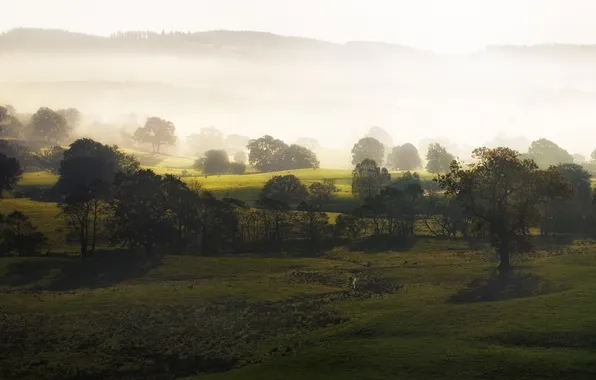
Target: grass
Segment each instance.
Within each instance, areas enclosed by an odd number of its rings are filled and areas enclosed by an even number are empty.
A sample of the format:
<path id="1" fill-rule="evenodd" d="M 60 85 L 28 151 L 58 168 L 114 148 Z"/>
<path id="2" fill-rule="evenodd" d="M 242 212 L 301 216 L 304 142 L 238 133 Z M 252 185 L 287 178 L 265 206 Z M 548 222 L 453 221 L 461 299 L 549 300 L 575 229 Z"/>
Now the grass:
<path id="1" fill-rule="evenodd" d="M 540 250 L 532 262 L 519 262 L 517 272 L 506 280 L 492 276 L 493 257 L 470 251 L 463 242 L 421 237 L 408 252 L 361 253 L 338 248 L 319 258 L 257 256 L 213 257 L 169 256 L 158 262 L 117 253 L 87 261 L 69 258 L 0 259 L 0 378 L 73 379 L 77 378 L 304 379 L 593 379 L 596 374 L 596 314 L 596 245 L 590 241 L 575 241 L 566 249 Z M 349 278 L 357 272 L 359 291 L 351 292 Z"/>
<path id="2" fill-rule="evenodd" d="M 77 248 L 65 242 L 66 236 L 66 226 L 64 220 L 59 216 L 60 211 L 55 203 L 47 202 L 39 202 L 24 198 L 15 198 L 11 199 L 4 199 L 0 200 L 0 213 L 7 214 L 16 211 L 21 211 L 30 218 L 33 225 L 48 238 L 48 248 L 61 252 L 75 252 Z"/>

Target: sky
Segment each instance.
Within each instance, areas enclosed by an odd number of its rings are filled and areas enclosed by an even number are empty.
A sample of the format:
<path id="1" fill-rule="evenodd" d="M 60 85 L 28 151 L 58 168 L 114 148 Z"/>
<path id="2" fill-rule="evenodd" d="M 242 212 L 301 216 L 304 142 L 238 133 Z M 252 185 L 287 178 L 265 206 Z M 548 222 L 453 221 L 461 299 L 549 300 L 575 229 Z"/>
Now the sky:
<path id="1" fill-rule="evenodd" d="M 0 8 L 3 14 L 0 18 L 0 31 L 19 27 L 53 28 L 104 35 L 123 30 L 188 31 L 221 30 L 256 30 L 286 35 L 309 37 L 341 43 L 356 40 L 380 41 L 405 45 L 446 53 L 464 53 L 474 51 L 491 44 L 520 44 L 561 43 L 596 44 L 596 1 L 592 0 L 284 0 L 178 0 L 158 1 L 136 0 L 0 0 Z"/>

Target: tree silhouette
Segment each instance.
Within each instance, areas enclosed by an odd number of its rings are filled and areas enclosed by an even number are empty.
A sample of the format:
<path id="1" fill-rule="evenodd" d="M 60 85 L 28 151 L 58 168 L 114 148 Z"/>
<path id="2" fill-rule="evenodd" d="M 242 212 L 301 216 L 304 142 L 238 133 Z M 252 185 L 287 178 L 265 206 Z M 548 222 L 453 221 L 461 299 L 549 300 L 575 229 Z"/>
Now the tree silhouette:
<path id="1" fill-rule="evenodd" d="M 169 121 L 156 117 L 151 117 L 147 119 L 144 127 L 139 128 L 134 132 L 133 137 L 138 143 L 150 143 L 152 146 L 152 153 L 159 153 L 161 145 L 172 145 L 177 141 L 175 125 Z"/>

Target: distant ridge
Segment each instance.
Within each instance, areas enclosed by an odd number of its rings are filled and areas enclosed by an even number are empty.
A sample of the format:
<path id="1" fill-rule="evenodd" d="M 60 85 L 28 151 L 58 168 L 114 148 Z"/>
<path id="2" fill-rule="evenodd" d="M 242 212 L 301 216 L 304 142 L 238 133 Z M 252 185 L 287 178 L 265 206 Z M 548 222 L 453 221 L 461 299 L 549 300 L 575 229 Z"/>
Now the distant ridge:
<path id="1" fill-rule="evenodd" d="M 138 52 L 148 51 L 156 52 L 201 53 L 230 50 L 247 52 L 280 51 L 310 51 L 336 53 L 364 53 L 376 56 L 401 54 L 418 56 L 441 55 L 412 47 L 390 43 L 367 41 L 351 41 L 341 44 L 311 38 L 301 37 L 285 36 L 267 32 L 218 30 L 199 32 L 175 32 L 161 33 L 145 31 L 128 31 L 115 33 L 110 36 L 101 36 L 57 29 L 17 28 L 0 34 L 0 55 L 4 52 L 40 52 L 115 51 Z M 573 56 L 596 53 L 596 44 L 590 45 L 555 44 L 523 45 L 490 45 L 474 54 L 476 55 L 489 54 L 559 56 Z"/>

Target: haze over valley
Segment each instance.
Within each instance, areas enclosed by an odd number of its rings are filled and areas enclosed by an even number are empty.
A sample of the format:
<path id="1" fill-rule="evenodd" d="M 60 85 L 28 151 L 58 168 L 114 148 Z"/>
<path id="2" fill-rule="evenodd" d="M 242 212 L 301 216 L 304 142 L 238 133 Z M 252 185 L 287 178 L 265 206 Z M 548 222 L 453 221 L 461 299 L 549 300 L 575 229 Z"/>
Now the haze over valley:
<path id="1" fill-rule="evenodd" d="M 439 140 L 462 159 L 466 159 L 473 148 L 486 144 L 490 146 L 504 138 L 522 152 L 531 141 L 542 137 L 555 141 L 570 152 L 590 155 L 594 143 L 585 137 L 596 119 L 596 79 L 592 69 L 596 61 L 596 46 L 551 45 L 531 46 L 493 46 L 468 54 L 442 54 L 396 45 L 368 42 L 333 43 L 317 40 L 281 36 L 268 33 L 220 31 L 188 34 L 120 33 L 108 38 L 54 30 L 15 29 L 0 36 L 0 103 L 9 103 L 21 111 L 33 112 L 43 105 L 52 108 L 76 107 L 85 116 L 81 133 L 96 121 L 118 125 L 126 115 L 136 114 L 140 125 L 144 117 L 157 115 L 174 122 L 181 137 L 195 133 L 202 127 L 215 126 L 227 134 L 238 133 L 255 138 L 269 133 L 292 143 L 301 137 L 313 137 L 337 156 L 342 151 L 345 156 L 337 160 L 321 155 L 322 166 L 346 167 L 350 147 L 372 126 L 383 127 L 393 138 L 396 145 L 410 142 L 419 147 L 421 140 Z"/>

